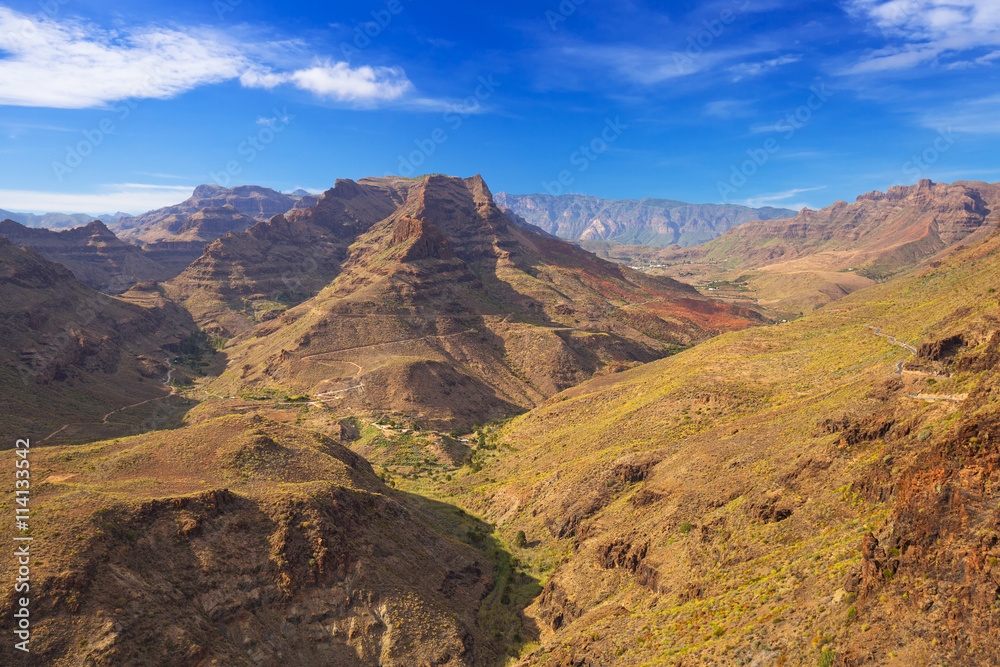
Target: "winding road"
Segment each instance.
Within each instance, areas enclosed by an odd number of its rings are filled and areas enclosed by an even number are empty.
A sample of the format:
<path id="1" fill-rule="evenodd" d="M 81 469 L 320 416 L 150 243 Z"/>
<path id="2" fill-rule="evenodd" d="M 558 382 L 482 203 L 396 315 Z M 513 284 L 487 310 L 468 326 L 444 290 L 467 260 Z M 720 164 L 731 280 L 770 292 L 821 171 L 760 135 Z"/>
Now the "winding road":
<path id="1" fill-rule="evenodd" d="M 42 439 L 42 443 L 48 440 L 60 433 L 67 428 L 74 425 L 86 425 L 109 424 L 108 419 L 113 415 L 128 409 L 138 407 L 145 404 L 165 399 L 176 394 L 177 390 L 171 383 L 174 370 L 171 365 L 168 357 L 163 360 L 168 365 L 168 371 L 163 381 L 170 391 L 166 395 L 149 399 L 133 404 L 124 406 L 108 413 L 102 418 L 101 422 L 74 422 L 65 424 L 55 431 Z"/>
<path id="2" fill-rule="evenodd" d="M 887 334 L 881 333 L 881 328 L 876 328 L 871 325 L 866 325 L 864 326 L 874 331 L 875 335 L 887 338 L 891 343 L 904 348 L 914 354 L 917 354 L 917 349 L 910 345 L 900 341 L 894 337 Z"/>
<path id="3" fill-rule="evenodd" d="M 355 362 L 336 359 L 316 359 L 322 357 L 352 351 L 402 343 L 419 341 L 433 338 L 444 339 L 477 332 L 477 329 L 469 329 L 451 334 L 437 335 L 428 335 L 424 336 L 349 347 L 303 356 L 298 360 L 330 366 L 334 363 L 353 365 L 357 370 L 352 379 L 360 378 L 364 371 L 363 367 Z M 318 402 L 328 401 L 333 396 L 357 389 L 365 390 L 364 382 L 359 380 L 358 384 L 345 388 L 321 393 L 317 395 Z"/>

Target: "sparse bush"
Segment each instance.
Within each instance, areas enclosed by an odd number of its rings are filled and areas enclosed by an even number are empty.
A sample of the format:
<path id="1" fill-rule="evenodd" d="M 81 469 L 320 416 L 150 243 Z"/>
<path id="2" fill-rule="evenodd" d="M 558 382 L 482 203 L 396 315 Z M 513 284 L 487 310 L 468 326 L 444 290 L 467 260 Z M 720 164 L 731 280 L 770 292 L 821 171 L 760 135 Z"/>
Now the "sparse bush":
<path id="1" fill-rule="evenodd" d="M 829 649 L 822 652 L 820 656 L 818 661 L 819 667 L 831 667 L 833 666 L 836 655 L 834 651 Z"/>

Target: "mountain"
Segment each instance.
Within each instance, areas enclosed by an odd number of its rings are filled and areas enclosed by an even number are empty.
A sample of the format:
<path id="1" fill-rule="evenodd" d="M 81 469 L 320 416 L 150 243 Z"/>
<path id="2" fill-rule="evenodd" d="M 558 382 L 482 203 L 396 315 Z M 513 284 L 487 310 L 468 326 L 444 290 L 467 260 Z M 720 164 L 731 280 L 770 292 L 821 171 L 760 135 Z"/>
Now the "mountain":
<path id="1" fill-rule="evenodd" d="M 358 183 L 340 181 L 313 210 L 291 213 L 211 244 L 203 257 L 165 287 L 181 303 L 190 304 L 202 325 L 227 327 L 238 334 L 226 350 L 231 371 L 213 384 L 213 390 L 232 394 L 278 387 L 312 395 L 340 409 L 393 412 L 436 427 L 461 427 L 532 407 L 554 393 L 600 372 L 654 359 L 719 332 L 762 322 L 757 312 L 709 302 L 688 286 L 668 279 L 652 278 L 597 258 L 565 242 L 517 227 L 501 212 L 481 177 L 463 179 L 436 175 L 417 179 L 365 179 Z M 298 286 L 307 298 L 289 309 L 266 295 L 289 287 L 280 283 L 299 275 L 307 267 Z M 235 297 L 257 303 L 237 313 Z M 247 321 L 252 311 L 259 323 Z"/>
<path id="2" fill-rule="evenodd" d="M 301 201 L 300 197 L 285 194 L 261 186 L 241 186 L 229 188 L 208 184 L 197 187 L 190 198 L 179 204 L 147 212 L 138 216 L 125 216 L 118 219 L 111 227 L 123 240 L 142 245 L 148 256 L 168 269 L 170 277 L 177 275 L 201 255 L 206 244 L 231 232 L 242 232 L 256 223 L 288 211 Z"/>
<path id="3" fill-rule="evenodd" d="M 782 218 L 794 215 L 796 211 L 771 207 L 757 208 L 736 205 L 690 204 L 681 201 L 658 199 L 626 200 L 607 200 L 581 195 L 514 195 L 501 192 L 496 195 L 497 205 L 508 208 L 531 224 L 561 238 L 666 247 L 671 245 L 692 246 L 715 238 L 731 228 L 752 220 Z"/>
<path id="4" fill-rule="evenodd" d="M 819 211 L 804 210 L 787 220 L 751 222 L 733 229 L 720 237 L 699 247 L 660 252 L 658 261 L 675 265 L 668 275 L 679 275 L 680 271 L 697 276 L 703 275 L 706 281 L 732 279 L 749 283 L 762 304 L 791 311 L 809 310 L 913 266 L 945 250 L 972 241 L 993 230 L 1000 207 L 1000 185 L 978 182 L 934 183 L 926 179 L 913 186 L 896 186 L 885 192 L 873 192 L 859 196 L 854 203 L 840 201 Z"/>
<path id="5" fill-rule="evenodd" d="M 992 664 L 1000 651 L 1000 633 L 992 622 L 998 594 L 997 479 L 1000 411 L 993 397 L 1000 388 L 1000 312 L 995 287 L 1000 279 L 1000 234 L 993 232 L 925 266 L 858 292 L 792 323 L 728 333 L 669 358 L 573 387 L 523 416 L 490 430 L 487 445 L 474 454 L 479 464 L 431 485 L 427 493 L 453 498 L 464 508 L 497 524 L 499 536 L 529 568 L 551 572 L 540 595 L 526 611 L 527 626 L 536 628 L 540 644 L 521 658 L 520 665 L 678 664 L 768 664 L 837 665 Z"/>
<path id="6" fill-rule="evenodd" d="M 230 231 L 240 231 L 245 228 L 246 219 L 266 220 L 274 216 L 291 210 L 299 198 L 283 194 L 269 188 L 251 185 L 226 188 L 211 184 L 197 186 L 190 198 L 179 204 L 158 209 L 137 216 L 120 218 L 112 228 L 124 240 L 152 243 L 173 239 L 177 234 L 186 232 L 193 238 L 181 239 L 210 241 Z M 202 214 L 200 220 L 188 222 L 188 218 L 204 210 L 210 208 L 210 212 Z"/>
<path id="7" fill-rule="evenodd" d="M 71 271 L 76 278 L 93 289 L 112 294 L 123 292 L 139 282 L 166 279 L 173 275 L 170 270 L 139 248 L 119 240 L 102 221 L 95 220 L 81 227 L 60 231 L 29 228 L 11 220 L 5 220 L 0 223 L 0 234 L 16 245 L 32 247 L 48 260 L 60 263 Z"/>
<path id="8" fill-rule="evenodd" d="M 357 183 L 340 179 L 312 208 L 298 209 L 257 224 L 243 232 L 231 234 L 211 242 L 185 272 L 165 285 L 175 300 L 185 305 L 204 326 L 223 335 L 231 335 L 247 329 L 260 320 L 274 317 L 289 306 L 316 294 L 336 276 L 356 236 L 393 212 L 404 200 L 411 180 L 390 179 L 363 179 Z"/>
<path id="9" fill-rule="evenodd" d="M 37 214 L 12 212 L 0 209 L 0 219 L 8 219 L 33 228 L 62 228 L 82 226 L 97 218 L 105 222 L 112 222 L 124 214 L 104 215 L 93 216 L 88 214 L 73 214 L 53 213 Z"/>
<path id="10" fill-rule="evenodd" d="M 66 267 L 49 261 L 31 248 L 19 248 L 0 235 L 0 383 L 0 421 L 6 431 L 40 439 L 67 424 L 63 437 L 78 436 L 78 431 L 118 433 L 131 427 L 129 419 L 147 417 L 154 405 L 111 418 L 114 410 L 145 401 L 165 399 L 169 392 L 162 383 L 169 370 L 164 362 L 169 348 L 187 337 L 194 326 L 189 317 L 159 298 L 148 298 L 145 307 L 102 294 L 79 282 Z"/>
<path id="11" fill-rule="evenodd" d="M 458 536 L 434 528 L 435 517 L 410 498 L 383 485 L 368 463 L 333 439 L 257 416 L 217 418 L 180 429 L 74 447 L 32 448 L 32 470 L 39 470 L 40 483 L 32 485 L 31 602 L 31 664 L 160 665 L 256 664 L 473 667 L 504 664 L 499 648 L 477 623 L 481 600 L 493 590 L 495 568 Z M 11 665 L 24 662 L 10 641 L 0 647 L 0 663 Z M 18 559 L 0 558 L 0 575 L 13 582 Z M 4 595 L 0 604 L 4 614 L 13 617 L 16 596 Z M 469 529 L 489 529 L 469 518 Z"/>

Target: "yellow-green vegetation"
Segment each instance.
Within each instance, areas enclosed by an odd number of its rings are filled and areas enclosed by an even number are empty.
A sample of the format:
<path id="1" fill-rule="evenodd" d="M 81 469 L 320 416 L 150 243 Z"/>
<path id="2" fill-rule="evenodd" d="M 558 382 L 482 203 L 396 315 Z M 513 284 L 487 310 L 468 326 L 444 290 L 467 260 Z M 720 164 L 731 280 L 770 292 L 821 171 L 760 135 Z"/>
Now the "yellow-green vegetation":
<path id="1" fill-rule="evenodd" d="M 916 424 L 906 442 L 921 442 L 950 436 L 962 420 L 956 403 L 919 401 L 908 397 L 931 387 L 936 395 L 966 395 L 984 378 L 984 371 L 958 371 L 930 385 L 920 377 L 895 375 L 898 362 L 912 360 L 912 353 L 875 334 L 875 328 L 914 346 L 962 332 L 972 355 L 985 349 L 998 308 L 987 288 L 1000 282 L 1000 266 L 993 255 L 1000 240 L 993 238 L 951 258 L 943 267 L 924 269 L 855 294 L 795 322 L 723 335 L 678 355 L 608 378 L 599 378 L 558 395 L 543 406 L 499 429 L 494 454 L 446 487 L 454 501 L 496 523 L 498 532 L 512 543 L 520 530 L 552 551 L 569 550 L 569 562 L 549 581 L 571 602 L 534 604 L 528 614 L 555 636 L 530 655 L 541 665 L 595 634 L 605 639 L 588 641 L 588 655 L 628 656 L 628 664 L 653 664 L 691 653 L 722 662 L 772 649 L 776 655 L 817 655 L 811 639 L 820 633 L 832 645 L 810 661 L 828 660 L 852 639 L 846 628 L 859 618 L 878 621 L 880 637 L 909 637 L 906 627 L 893 623 L 889 605 L 861 607 L 839 592 L 848 573 L 859 567 L 861 536 L 887 528 L 890 495 L 874 500 L 862 481 L 873 474 L 899 478 L 911 457 L 877 432 L 849 440 L 851 424 Z M 887 565 L 883 585 L 902 594 L 912 581 L 901 581 Z M 583 621 L 551 627 L 552 617 L 592 611 Z"/>

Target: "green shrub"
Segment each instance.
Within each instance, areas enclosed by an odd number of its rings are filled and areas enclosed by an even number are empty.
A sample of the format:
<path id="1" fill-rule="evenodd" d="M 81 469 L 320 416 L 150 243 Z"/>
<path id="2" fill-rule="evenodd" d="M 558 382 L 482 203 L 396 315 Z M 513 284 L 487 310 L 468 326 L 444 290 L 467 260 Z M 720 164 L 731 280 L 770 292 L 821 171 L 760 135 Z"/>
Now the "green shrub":
<path id="1" fill-rule="evenodd" d="M 833 667 L 836 655 L 834 651 L 828 649 L 822 652 L 819 658 L 819 667 Z"/>
<path id="2" fill-rule="evenodd" d="M 523 548 L 527 546 L 527 541 L 525 532 L 523 530 L 519 530 L 516 534 L 514 542 L 516 547 Z"/>
<path id="3" fill-rule="evenodd" d="M 692 530 L 693 526 L 691 523 L 685 522 L 680 525 L 679 530 L 682 534 L 688 534 Z"/>

